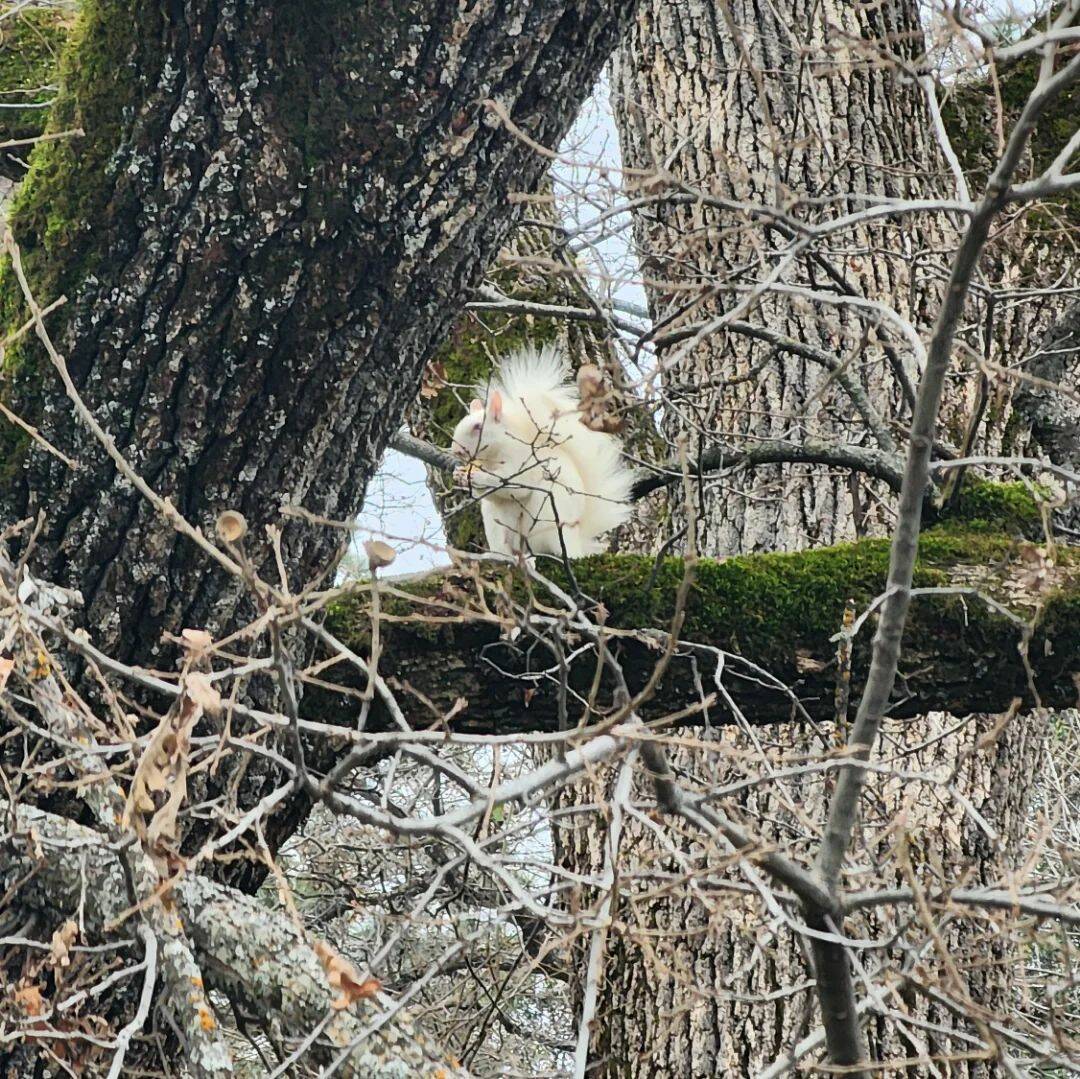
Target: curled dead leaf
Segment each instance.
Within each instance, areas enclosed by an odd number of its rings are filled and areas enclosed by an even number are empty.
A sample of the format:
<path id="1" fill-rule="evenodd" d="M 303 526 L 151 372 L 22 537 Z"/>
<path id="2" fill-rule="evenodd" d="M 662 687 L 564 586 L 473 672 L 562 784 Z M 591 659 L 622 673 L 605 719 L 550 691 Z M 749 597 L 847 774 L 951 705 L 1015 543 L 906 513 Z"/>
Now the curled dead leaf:
<path id="1" fill-rule="evenodd" d="M 325 970 L 331 987 L 340 994 L 331 1002 L 331 1007 L 337 1011 L 346 1008 L 358 1000 L 374 997 L 381 987 L 381 983 L 377 979 L 370 977 L 361 979 L 354 965 L 323 941 L 315 941 L 314 948 Z"/>
<path id="2" fill-rule="evenodd" d="M 192 701 L 206 712 L 215 716 L 221 713 L 222 699 L 220 694 L 206 674 L 199 672 L 190 672 L 184 680 L 185 691 Z"/>
<path id="3" fill-rule="evenodd" d="M 177 837 L 177 817 L 186 797 L 191 729 L 205 710 L 190 694 L 191 680 L 206 677 L 190 673 L 185 682 L 186 692 L 172 709 L 163 716 L 139 760 L 121 822 L 124 827 L 134 827 L 152 851 L 162 853 L 164 841 L 175 841 Z M 206 682 L 209 692 L 216 695 L 216 690 Z M 151 814 L 148 824 L 143 817 Z"/>
<path id="4" fill-rule="evenodd" d="M 364 542 L 364 547 L 369 566 L 374 571 L 392 565 L 396 557 L 396 552 L 390 545 L 382 541 L 372 539 Z"/>
<path id="5" fill-rule="evenodd" d="M 15 989 L 14 996 L 15 1002 L 25 1014 L 35 1017 L 41 1015 L 44 1010 L 44 1003 L 41 992 L 40 986 L 33 984 L 26 984 Z"/>
<path id="6" fill-rule="evenodd" d="M 50 962 L 55 967 L 66 967 L 71 963 L 70 949 L 77 938 L 78 932 L 77 924 L 73 920 L 69 919 L 53 933 L 50 944 Z"/>
<path id="7" fill-rule="evenodd" d="M 248 530 L 248 526 L 245 518 L 240 512 L 233 510 L 226 510 L 219 515 L 216 522 L 216 530 L 221 539 L 229 543 L 237 543 L 242 539 Z"/>
<path id="8" fill-rule="evenodd" d="M 446 384 L 446 372 L 445 363 L 438 361 L 431 361 L 425 370 L 420 392 L 421 398 L 428 399 L 437 397 L 440 391 Z"/>
<path id="9" fill-rule="evenodd" d="M 15 664 L 14 659 L 8 657 L 0 656 L 0 690 L 2 692 L 11 673 L 14 669 Z"/>

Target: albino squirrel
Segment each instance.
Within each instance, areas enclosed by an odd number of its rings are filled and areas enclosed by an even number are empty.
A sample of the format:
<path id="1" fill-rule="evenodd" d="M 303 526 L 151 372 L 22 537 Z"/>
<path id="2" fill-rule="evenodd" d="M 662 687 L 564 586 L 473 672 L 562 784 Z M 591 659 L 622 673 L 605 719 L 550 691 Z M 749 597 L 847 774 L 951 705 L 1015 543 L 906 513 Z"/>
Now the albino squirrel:
<path id="1" fill-rule="evenodd" d="M 598 537 L 627 521 L 631 511 L 628 499 L 634 474 L 622 463 L 620 440 L 582 424 L 578 389 L 566 381 L 570 366 L 556 348 L 527 346 L 504 359 L 486 391 L 486 400 L 475 399 L 453 433 L 452 452 L 466 464 L 455 474 L 481 496 L 481 510 L 489 549 L 494 553 L 527 556 L 538 554 L 579 557 L 606 549 Z"/>

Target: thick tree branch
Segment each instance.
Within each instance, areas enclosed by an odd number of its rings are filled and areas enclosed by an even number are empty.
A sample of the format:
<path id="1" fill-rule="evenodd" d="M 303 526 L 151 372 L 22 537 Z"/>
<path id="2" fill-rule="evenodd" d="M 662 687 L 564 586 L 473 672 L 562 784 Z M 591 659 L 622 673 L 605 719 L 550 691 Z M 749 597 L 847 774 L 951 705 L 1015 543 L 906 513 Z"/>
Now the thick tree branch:
<path id="1" fill-rule="evenodd" d="M 799 444 L 777 441 L 759 442 L 747 449 L 718 446 L 708 449 L 691 467 L 691 475 L 705 475 L 739 467 L 752 468 L 768 464 L 785 463 L 819 464 L 850 469 L 882 479 L 895 491 L 899 492 L 902 478 L 902 463 L 899 457 L 871 447 L 833 444 L 811 439 Z M 452 471 L 459 463 L 451 454 L 404 431 L 400 431 L 390 439 L 390 445 L 396 450 L 436 468 Z M 674 461 L 648 466 L 651 474 L 643 473 L 631 488 L 631 499 L 636 501 L 659 489 L 681 482 L 683 475 L 679 462 Z"/>
<path id="2" fill-rule="evenodd" d="M 802 716 L 829 721 L 833 716 L 835 641 L 849 597 L 864 610 L 884 587 L 888 556 L 886 540 L 868 540 L 824 550 L 702 561 L 689 601 L 680 646 L 643 718 L 647 720 L 682 711 L 709 690 L 723 651 L 723 686 L 752 724 L 771 724 Z M 1063 548 L 1058 566 L 1043 583 L 1052 590 L 1041 597 L 1023 552 L 1011 535 L 955 532 L 956 526 L 924 536 L 914 584 L 933 592 L 916 597 L 906 635 L 904 660 L 888 714 L 907 717 L 938 709 L 958 714 L 1005 710 L 1016 695 L 1031 701 L 1028 677 L 1019 653 L 1023 626 L 978 598 L 978 589 L 1029 618 L 1038 599 L 1045 605 L 1028 649 L 1035 687 L 1044 706 L 1075 705 L 1080 603 L 1080 582 L 1073 551 Z M 455 730 L 483 735 L 554 731 L 559 725 L 558 662 L 544 641 L 544 626 L 511 642 L 491 613 L 504 583 L 504 567 L 495 567 L 486 612 L 468 616 L 476 601 L 476 572 L 440 572 L 384 588 L 382 639 L 384 667 L 408 723 L 415 728 L 435 725 L 464 698 L 449 723 Z M 610 555 L 576 562 L 573 570 L 583 592 L 604 605 L 609 646 L 618 650 L 632 692 L 643 686 L 656 661 L 666 627 L 681 561 Z M 360 666 L 346 672 L 339 663 L 331 675 L 337 687 L 309 685 L 301 707 L 307 719 L 353 726 L 359 710 Z M 367 589 L 334 607 L 329 623 L 333 633 L 363 657 L 368 638 Z M 588 696 L 596 657 L 588 650 L 569 666 L 569 690 Z M 867 627 L 853 641 L 853 693 L 865 684 L 869 647 Z M 726 704 L 716 701 L 679 721 L 686 725 L 731 722 Z M 376 707 L 367 730 L 392 730 L 391 718 Z"/>
<path id="3" fill-rule="evenodd" d="M 393 1003 L 386 999 L 361 999 L 347 1009 L 333 1010 L 331 988 L 319 957 L 290 921 L 260 903 L 195 874 L 183 875 L 172 890 L 193 942 L 207 983 L 237 999 L 262 1020 L 278 1024 L 283 1033 L 301 1040 L 325 1022 L 320 1041 L 313 1047 L 312 1058 L 330 1062 L 347 1044 L 358 1043 L 337 1074 L 365 1079 L 392 1079 L 403 1075 L 464 1077 L 467 1073 L 433 1045 L 401 1013 L 382 1024 L 378 1017 Z M 101 835 L 70 821 L 25 805 L 15 808 L 16 830 L 5 838 L 0 878 L 5 889 L 26 877 L 18 891 L 18 902 L 25 908 L 56 914 L 78 910 L 82 901 L 86 927 L 93 938 L 102 936 L 104 927 L 125 913 L 128 893 L 120 863 Z M 35 858 L 31 829 L 46 858 Z M 11 821 L 9 803 L 2 802 L 4 821 Z"/>
<path id="4" fill-rule="evenodd" d="M 799 444 L 777 441 L 762 441 L 744 449 L 717 446 L 706 451 L 692 467 L 693 475 L 702 475 L 738 467 L 749 468 L 778 463 L 799 463 L 824 465 L 849 469 L 883 480 L 895 491 L 899 491 L 902 478 L 900 459 L 894 455 L 871 447 L 827 443 L 819 440 L 809 439 Z M 638 480 L 632 489 L 632 498 L 639 499 L 657 489 L 678 482 L 683 476 L 673 465 L 660 466 L 656 473 Z"/>

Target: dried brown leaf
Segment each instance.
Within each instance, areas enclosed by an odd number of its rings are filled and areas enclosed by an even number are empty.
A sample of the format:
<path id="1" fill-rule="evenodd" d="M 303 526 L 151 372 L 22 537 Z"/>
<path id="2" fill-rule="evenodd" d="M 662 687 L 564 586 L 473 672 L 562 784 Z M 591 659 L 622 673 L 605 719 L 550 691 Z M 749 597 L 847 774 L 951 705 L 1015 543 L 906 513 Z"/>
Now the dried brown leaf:
<path id="1" fill-rule="evenodd" d="M 195 704 L 211 715 L 219 715 L 222 707 L 222 697 L 207 675 L 199 672 L 192 672 L 187 675 L 184 685 L 187 694 Z"/>
<path id="2" fill-rule="evenodd" d="M 181 637 L 186 647 L 195 654 L 200 654 L 208 650 L 213 644 L 213 637 L 206 630 L 192 628 L 182 630 Z"/>
<path id="3" fill-rule="evenodd" d="M 122 821 L 125 827 L 135 827 L 151 849 L 158 848 L 164 840 L 175 840 L 177 836 L 177 818 L 187 794 L 186 784 L 191 730 L 203 712 L 202 706 L 187 691 L 162 719 L 146 747 L 137 766 Z M 165 801 L 160 806 L 152 794 L 168 793 Z M 154 814 L 148 824 L 142 819 L 149 814 Z M 189 674 L 185 684 L 189 685 L 194 675 Z"/>
<path id="4" fill-rule="evenodd" d="M 216 522 L 216 529 L 220 538 L 229 543 L 237 543 L 244 537 L 248 528 L 245 517 L 236 510 L 226 510 L 219 515 Z"/>
<path id="5" fill-rule="evenodd" d="M 331 987 L 340 994 L 330 1004 L 336 1010 L 342 1010 L 359 1000 L 374 997 L 381 987 L 381 983 L 373 977 L 361 979 L 354 965 L 323 941 L 319 940 L 314 943 L 314 948 L 325 970 Z"/>
<path id="6" fill-rule="evenodd" d="M 70 949 L 78 935 L 78 926 L 73 920 L 69 919 L 53 933 L 50 945 L 50 962 L 55 967 L 67 967 L 70 963 Z"/>
<path id="7" fill-rule="evenodd" d="M 15 665 L 14 659 L 7 657 L 0 656 L 0 690 L 2 692 L 11 673 L 14 669 Z"/>
<path id="8" fill-rule="evenodd" d="M 29 1016 L 40 1016 L 44 1010 L 44 1003 L 39 985 L 29 984 L 16 988 L 14 992 L 15 1003 Z"/>

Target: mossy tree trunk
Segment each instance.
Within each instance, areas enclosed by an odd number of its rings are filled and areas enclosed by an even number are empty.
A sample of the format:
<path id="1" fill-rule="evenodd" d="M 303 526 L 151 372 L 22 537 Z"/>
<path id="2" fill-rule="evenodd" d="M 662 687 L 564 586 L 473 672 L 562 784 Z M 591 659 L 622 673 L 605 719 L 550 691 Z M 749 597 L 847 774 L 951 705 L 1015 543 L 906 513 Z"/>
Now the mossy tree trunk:
<path id="1" fill-rule="evenodd" d="M 257 543 L 285 500 L 338 519 L 354 515 L 383 449 L 416 392 L 422 367 L 511 225 L 510 192 L 534 187 L 544 162 L 494 120 L 482 102 L 495 98 L 534 139 L 557 142 L 612 46 L 628 3 L 540 0 L 500 3 L 466 17 L 451 3 L 249 5 L 205 2 L 155 7 L 90 0 L 72 42 L 52 128 L 83 126 L 87 136 L 39 148 L 10 220 L 40 302 L 66 294 L 70 304 L 49 321 L 82 395 L 138 471 L 195 523 L 207 529 L 224 507 L 245 512 Z M 81 587 L 98 642 L 121 658 L 151 659 L 162 630 L 197 624 L 218 631 L 231 623 L 237 592 L 129 490 L 75 419 L 41 352 L 26 339 L 5 358 L 4 400 L 83 466 L 76 472 L 8 431 L 0 509 L 7 520 L 44 508 L 48 520 L 37 552 L 42 574 Z M 286 563 L 298 585 L 332 562 L 333 540 L 325 530 L 285 526 Z M 22 312 L 10 273 L 2 283 L 7 326 Z"/>
<path id="2" fill-rule="evenodd" d="M 903 199 L 949 194 L 951 187 L 918 86 L 867 60 L 875 42 L 916 50 L 921 32 L 917 6 L 904 0 L 866 7 L 841 4 L 673 4 L 646 0 L 616 61 L 615 92 L 625 165 L 647 171 L 662 165 L 683 186 L 726 198 L 786 206 L 788 198 L 860 192 Z M 817 1023 L 812 971 L 797 933 L 765 922 L 753 900 L 732 892 L 653 887 L 647 871 L 642 883 L 622 882 L 592 1041 L 593 1075 L 611 1077 L 753 1075 L 788 1050 Z M 996 850 L 948 788 L 872 783 L 863 806 L 863 832 L 846 886 L 871 888 L 895 873 L 902 852 L 923 884 L 997 880 L 1024 828 L 1026 797 L 1044 743 L 1042 721 L 1016 723 L 975 752 L 994 720 L 975 716 L 965 724 L 939 717 L 889 725 L 880 751 L 884 760 L 900 754 L 907 772 L 946 776 L 1002 838 Z M 691 445 L 782 437 L 866 441 L 872 436 L 829 370 L 735 333 L 715 333 L 684 353 L 666 375 L 668 435 L 689 434 Z M 794 467 L 727 477 L 693 506 L 703 553 L 720 557 L 769 549 L 797 549 L 888 529 L 889 502 L 874 485 L 820 469 Z M 675 330 L 734 308 L 745 282 L 764 277 L 775 263 L 757 258 L 770 233 L 748 218 L 687 199 L 640 210 L 635 227 L 655 321 Z M 750 736 L 728 727 L 692 749 L 672 747 L 671 764 L 683 782 L 704 787 L 745 783 L 745 793 L 723 803 L 756 831 L 809 861 L 815 852 L 808 821 L 821 820 L 830 786 L 818 776 L 763 782 L 760 773 L 808 754 L 827 753 L 844 734 L 829 723 L 817 731 L 787 725 Z M 785 279 L 807 289 L 838 290 L 891 304 L 922 331 L 935 316 L 941 277 L 932 259 L 948 252 L 957 236 L 948 218 L 906 215 L 895 224 L 859 228 L 797 263 Z M 910 349 L 887 324 L 871 329 L 853 308 L 766 296 L 742 318 L 834 353 L 853 373 L 889 431 L 906 410 L 893 367 L 915 374 Z M 917 964 L 918 933 L 901 940 L 885 957 L 904 987 L 893 1017 L 868 1024 L 871 1051 L 878 1060 L 936 1059 L 949 1075 L 986 1076 L 996 1071 L 992 1059 L 940 1062 L 944 1054 L 962 1053 L 980 1030 L 920 994 L 920 987 L 944 985 L 940 955 Z M 954 922 L 943 932 L 967 994 L 991 1011 L 1004 1005 L 1024 958 L 980 928 Z M 719 853 L 673 825 L 659 842 L 656 828 L 625 819 L 623 861 L 684 880 L 719 874 Z M 562 859 L 573 872 L 601 877 L 605 853 L 601 829 L 580 827 L 560 833 Z M 879 939 L 896 930 L 890 918 L 853 920 L 849 933 Z M 961 428 L 970 400 L 958 392 L 945 413 Z M 840 214 L 863 204 L 842 199 L 810 214 Z M 895 1070 L 914 1075 L 941 1074 L 929 1063 Z M 602 802 L 605 791 L 582 789 L 581 803 Z M 854 43 L 834 50 L 839 25 Z M 902 836 L 891 827 L 903 811 L 908 825 Z"/>
<path id="3" fill-rule="evenodd" d="M 4 96 L 3 107 L 0 111 L 0 142 L 5 146 L 0 152 L 0 210 L 9 186 L 23 175 L 35 138 L 41 133 L 48 106 L 54 97 L 60 56 L 73 18 L 73 7 L 62 5 L 53 7 L 27 7 L 5 12 L 5 19 L 0 25 L 0 91 Z"/>
<path id="4" fill-rule="evenodd" d="M 85 130 L 85 134 L 39 145 L 9 217 L 34 294 L 42 305 L 67 295 L 47 324 L 85 401 L 138 474 L 208 534 L 222 509 L 240 510 L 249 521 L 248 554 L 275 579 L 265 525 L 281 525 L 283 557 L 294 589 L 334 567 L 339 533 L 281 517 L 283 502 L 335 519 L 353 518 L 389 438 L 417 393 L 423 367 L 513 224 L 512 192 L 534 190 L 546 163 L 484 106 L 493 99 L 532 140 L 557 144 L 617 39 L 631 0 L 505 0 L 468 9 L 447 0 L 251 5 L 225 0 L 130 5 L 113 0 L 86 0 L 67 47 L 50 131 Z M 74 472 L 0 418 L 0 523 L 43 513 L 34 559 L 38 575 L 82 590 L 84 623 L 98 646 L 122 661 L 169 666 L 163 634 L 198 625 L 219 636 L 247 617 L 242 589 L 148 507 L 79 423 L 45 354 L 31 333 L 4 356 L 0 399 L 80 465 Z M 0 334 L 23 321 L 27 310 L 9 266 L 0 279 Z M 237 797 L 249 805 L 277 778 L 253 760 Z M 267 823 L 272 844 L 282 841 L 305 812 L 302 798 Z"/>

